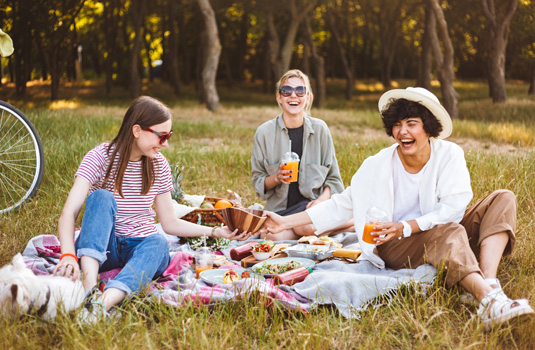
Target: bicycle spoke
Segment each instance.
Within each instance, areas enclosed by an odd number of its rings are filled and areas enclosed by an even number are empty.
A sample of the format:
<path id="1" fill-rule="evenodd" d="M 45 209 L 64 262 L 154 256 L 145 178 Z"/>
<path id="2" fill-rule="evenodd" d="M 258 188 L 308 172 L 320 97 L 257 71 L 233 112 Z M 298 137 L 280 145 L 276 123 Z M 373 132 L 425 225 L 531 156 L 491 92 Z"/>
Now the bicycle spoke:
<path id="1" fill-rule="evenodd" d="M 19 111 L 8 104 L 0 101 L 0 214 L 12 210 L 20 205 L 34 194 L 41 181 L 43 162 L 40 140 L 29 120 Z"/>

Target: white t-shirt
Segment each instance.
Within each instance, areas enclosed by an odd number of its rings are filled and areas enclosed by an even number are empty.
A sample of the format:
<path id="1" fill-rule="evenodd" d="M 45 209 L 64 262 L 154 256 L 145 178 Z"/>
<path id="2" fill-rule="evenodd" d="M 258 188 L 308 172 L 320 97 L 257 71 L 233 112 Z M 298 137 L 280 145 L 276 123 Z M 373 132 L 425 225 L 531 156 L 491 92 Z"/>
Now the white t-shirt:
<path id="1" fill-rule="evenodd" d="M 155 181 L 147 194 L 141 196 L 142 182 L 142 161 L 129 161 L 123 179 L 122 188 L 124 199 L 118 192 L 114 194 L 118 209 L 116 217 L 115 235 L 142 238 L 157 232 L 154 223 L 155 213 L 152 207 L 156 196 L 171 191 L 173 187 L 170 167 L 164 155 L 158 154 L 154 159 L 154 171 Z M 87 153 L 75 175 L 84 178 L 91 184 L 90 193 L 102 188 L 102 183 L 104 179 L 109 162 L 108 149 L 109 143 L 103 143 Z M 114 179 L 109 179 L 105 189 L 113 192 Z M 116 154 L 117 161 L 120 154 Z M 114 151 L 112 146 L 110 154 Z"/>
<path id="2" fill-rule="evenodd" d="M 406 171 L 399 157 L 398 152 L 394 152 L 393 169 L 394 197 L 393 218 L 393 222 L 407 221 L 419 218 L 422 214 L 420 206 L 419 189 L 422 178 L 428 163 L 416 174 L 411 174 Z"/>

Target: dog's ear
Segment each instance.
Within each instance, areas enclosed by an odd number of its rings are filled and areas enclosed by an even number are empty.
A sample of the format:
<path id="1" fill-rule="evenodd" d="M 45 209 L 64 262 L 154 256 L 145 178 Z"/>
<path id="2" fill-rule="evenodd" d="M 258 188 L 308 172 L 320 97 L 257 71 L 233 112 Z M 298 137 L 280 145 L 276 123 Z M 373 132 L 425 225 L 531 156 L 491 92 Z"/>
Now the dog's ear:
<path id="1" fill-rule="evenodd" d="M 18 289 L 19 289 L 17 284 L 12 284 L 10 290 L 11 288 L 12 299 L 13 301 L 17 300 Z"/>
<path id="2" fill-rule="evenodd" d="M 12 261 L 14 267 L 19 270 L 26 269 L 27 267 L 21 254 L 19 253 L 17 253 L 14 257 Z"/>

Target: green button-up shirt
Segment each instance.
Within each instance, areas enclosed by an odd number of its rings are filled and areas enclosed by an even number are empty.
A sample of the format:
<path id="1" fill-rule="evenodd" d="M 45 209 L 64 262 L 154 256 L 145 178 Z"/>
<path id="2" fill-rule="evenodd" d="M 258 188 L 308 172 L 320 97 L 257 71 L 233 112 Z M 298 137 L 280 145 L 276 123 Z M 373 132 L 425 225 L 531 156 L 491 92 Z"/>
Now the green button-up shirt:
<path id="1" fill-rule="evenodd" d="M 327 185 L 330 189 L 332 194 L 341 193 L 344 189 L 335 153 L 334 145 L 327 124 L 322 120 L 306 116 L 304 120 L 303 141 L 303 152 L 299 166 L 298 182 L 300 191 L 303 196 L 311 200 L 317 199 Z M 265 178 L 278 172 L 280 161 L 284 153 L 288 152 L 289 136 L 281 114 L 275 118 L 263 124 L 256 131 L 251 159 L 252 171 L 252 183 L 257 195 L 266 202 L 265 209 L 275 211 L 286 209 L 289 184 L 280 184 L 271 190 L 265 191 Z"/>

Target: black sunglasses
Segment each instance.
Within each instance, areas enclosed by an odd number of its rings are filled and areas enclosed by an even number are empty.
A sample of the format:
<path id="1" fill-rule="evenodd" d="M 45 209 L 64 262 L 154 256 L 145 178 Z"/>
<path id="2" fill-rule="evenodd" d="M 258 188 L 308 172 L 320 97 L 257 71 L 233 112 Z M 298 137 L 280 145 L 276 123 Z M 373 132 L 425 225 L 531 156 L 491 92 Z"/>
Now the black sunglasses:
<path id="1" fill-rule="evenodd" d="M 279 88 L 279 92 L 282 96 L 287 97 L 291 96 L 294 91 L 295 91 L 297 97 L 304 97 L 306 93 L 306 87 L 304 86 L 299 86 L 293 87 L 288 85 L 284 85 Z"/>
<path id="2" fill-rule="evenodd" d="M 163 144 L 172 136 L 173 132 L 171 129 L 169 133 L 164 133 L 158 132 L 149 128 L 145 128 L 144 130 L 151 132 L 158 136 L 160 139 L 159 143 L 162 144 Z"/>

